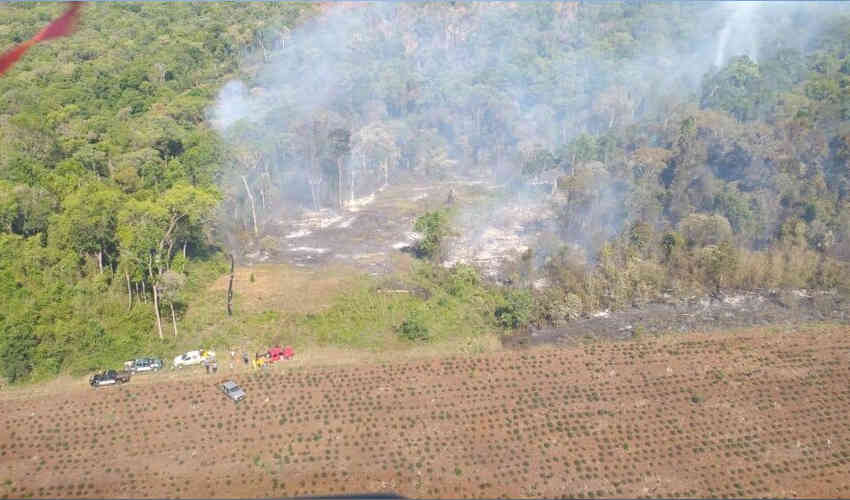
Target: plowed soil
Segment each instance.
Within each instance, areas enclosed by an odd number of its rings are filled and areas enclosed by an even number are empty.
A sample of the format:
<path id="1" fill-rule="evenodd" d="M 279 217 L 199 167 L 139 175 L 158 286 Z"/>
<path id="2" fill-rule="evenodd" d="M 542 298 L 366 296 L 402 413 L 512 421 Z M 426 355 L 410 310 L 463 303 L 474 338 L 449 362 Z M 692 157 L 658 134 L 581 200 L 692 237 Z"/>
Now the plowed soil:
<path id="1" fill-rule="evenodd" d="M 791 329 L 754 329 L 732 333 L 690 334 L 555 349 L 545 348 L 501 352 L 472 357 L 294 370 L 281 363 L 268 372 L 233 376 L 249 396 L 237 406 L 217 392 L 213 378 L 197 377 L 174 381 L 159 375 L 117 387 L 71 391 L 47 397 L 0 400 L 0 493 L 12 497 L 280 497 L 391 492 L 410 497 L 850 497 L 850 331 L 845 327 L 810 327 Z"/>

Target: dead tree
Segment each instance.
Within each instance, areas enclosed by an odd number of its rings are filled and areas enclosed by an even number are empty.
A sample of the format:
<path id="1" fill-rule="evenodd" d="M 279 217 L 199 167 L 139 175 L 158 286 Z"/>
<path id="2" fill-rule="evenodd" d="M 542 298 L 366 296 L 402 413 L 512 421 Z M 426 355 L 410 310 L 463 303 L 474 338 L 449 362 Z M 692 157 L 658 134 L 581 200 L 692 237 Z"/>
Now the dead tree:
<path id="1" fill-rule="evenodd" d="M 234 258 L 232 253 L 230 256 L 231 261 L 230 276 L 227 294 L 227 311 L 229 316 L 232 316 L 232 302 L 233 292 L 234 270 Z"/>
<path id="2" fill-rule="evenodd" d="M 258 234 L 258 230 L 254 198 L 252 194 L 246 179 L 244 175 L 240 177 L 243 181 L 243 182 L 248 195 L 251 207 L 253 223 L 254 233 L 256 237 Z"/>

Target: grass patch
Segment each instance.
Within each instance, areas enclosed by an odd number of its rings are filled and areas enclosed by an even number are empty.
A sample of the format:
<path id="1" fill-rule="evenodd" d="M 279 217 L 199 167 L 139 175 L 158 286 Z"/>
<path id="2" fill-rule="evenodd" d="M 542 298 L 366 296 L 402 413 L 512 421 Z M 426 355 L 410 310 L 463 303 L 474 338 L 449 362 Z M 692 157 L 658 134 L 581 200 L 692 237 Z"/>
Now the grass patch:
<path id="1" fill-rule="evenodd" d="M 418 262 L 410 274 L 391 278 L 394 282 L 403 281 L 408 289 L 418 293 L 380 293 L 378 281 L 365 281 L 338 297 L 329 308 L 317 313 L 303 315 L 298 321 L 299 330 L 307 333 L 320 345 L 335 345 L 373 349 L 400 347 L 405 343 L 427 341 L 436 342 L 454 340 L 468 336 L 472 337 L 497 330 L 494 312 L 501 299 L 500 291 L 482 283 L 470 268 L 461 266 L 448 270 L 426 262 Z"/>
<path id="2" fill-rule="evenodd" d="M 504 293 L 499 289 L 483 283 L 471 267 L 463 266 L 447 269 L 427 261 L 414 261 L 409 270 L 376 279 L 354 269 L 326 267 L 314 270 L 305 270 L 286 265 L 265 265 L 235 270 L 233 316 L 227 316 L 225 301 L 229 264 L 224 257 L 197 270 L 187 269 L 189 276 L 184 297 L 189 306 L 179 325 L 180 335 L 177 339 L 167 337 L 155 352 L 170 360 L 175 353 L 204 346 L 224 350 L 234 345 L 243 350 L 278 344 L 294 346 L 299 353 L 333 347 L 378 352 L 396 352 L 414 348 L 416 344 L 445 344 L 466 353 L 480 352 L 489 349 L 489 340 L 478 343 L 476 338 L 502 330 L 493 311 L 505 302 Z M 415 324 L 411 338 L 400 335 L 406 320 L 409 329 Z"/>

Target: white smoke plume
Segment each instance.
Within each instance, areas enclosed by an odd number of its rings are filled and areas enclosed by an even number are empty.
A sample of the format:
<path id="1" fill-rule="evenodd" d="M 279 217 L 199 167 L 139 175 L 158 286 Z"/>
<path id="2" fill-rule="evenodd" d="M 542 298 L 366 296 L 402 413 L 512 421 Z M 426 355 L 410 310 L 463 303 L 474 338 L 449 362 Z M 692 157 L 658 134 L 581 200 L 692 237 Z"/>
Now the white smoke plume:
<path id="1" fill-rule="evenodd" d="M 253 104 L 249 99 L 248 90 L 243 82 L 234 80 L 227 83 L 220 91 L 218 95 L 217 104 L 212 110 L 210 118 L 212 123 L 217 130 L 221 131 L 225 130 L 237 121 L 248 118 Z"/>
<path id="2" fill-rule="evenodd" d="M 484 3 L 361 3 L 343 8 L 332 8 L 293 30 L 281 47 L 248 66 L 259 68 L 252 74 L 225 84 L 208 116 L 234 150 L 256 149 L 256 159 L 245 154 L 234 179 L 229 212 L 245 218 L 249 199 L 240 176 L 244 175 L 261 217 L 274 218 L 282 203 L 291 202 L 315 209 L 334 206 L 343 190 L 347 199 L 368 197 L 402 171 L 432 176 L 462 172 L 485 177 L 490 184 L 506 184 L 518 175 L 522 155 L 538 146 L 555 151 L 582 134 L 601 135 L 609 130 L 667 113 L 673 106 L 698 93 L 702 76 L 741 53 L 757 60 L 785 46 L 803 50 L 823 20 L 844 7 L 806 3 L 777 5 L 773 2 L 596 4 Z M 606 202 L 596 206 L 607 213 L 591 218 L 611 225 L 605 233 L 616 232 L 623 218 L 611 216 L 609 203 L 626 197 L 614 186 L 598 186 Z M 350 132 L 350 149 L 340 170 L 326 138 L 336 128 Z M 631 27 L 614 35 L 605 30 L 620 23 Z M 628 18 L 639 14 L 643 22 L 629 24 Z M 247 123 L 247 132 L 236 125 Z"/>
<path id="3" fill-rule="evenodd" d="M 718 36 L 716 54 L 714 60 L 714 65 L 719 67 L 724 65 L 729 56 L 745 54 L 753 61 L 758 61 L 758 54 L 759 24 L 752 21 L 759 6 L 759 2 L 733 2 L 723 4 L 723 8 L 729 11 L 729 16 Z"/>

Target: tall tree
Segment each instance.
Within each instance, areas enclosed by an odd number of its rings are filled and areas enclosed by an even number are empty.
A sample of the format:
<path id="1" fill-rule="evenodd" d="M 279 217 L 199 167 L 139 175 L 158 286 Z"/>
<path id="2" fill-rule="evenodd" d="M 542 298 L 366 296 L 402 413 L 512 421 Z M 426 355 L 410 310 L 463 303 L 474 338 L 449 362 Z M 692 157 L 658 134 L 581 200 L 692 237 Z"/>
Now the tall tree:
<path id="1" fill-rule="evenodd" d="M 330 153 L 336 164 L 337 170 L 337 205 L 340 209 L 343 205 L 343 167 L 351 151 L 351 135 L 349 130 L 341 128 L 335 128 L 329 134 L 329 147 Z"/>
<path id="2" fill-rule="evenodd" d="M 62 213 L 55 216 L 49 238 L 59 247 L 70 246 L 82 256 L 88 255 L 95 256 L 98 264 L 99 271 L 103 273 L 104 255 L 109 263 L 114 263 L 118 257 L 117 252 L 118 248 L 116 230 L 118 222 L 118 212 L 125 198 L 119 190 L 90 182 L 62 201 Z"/>

